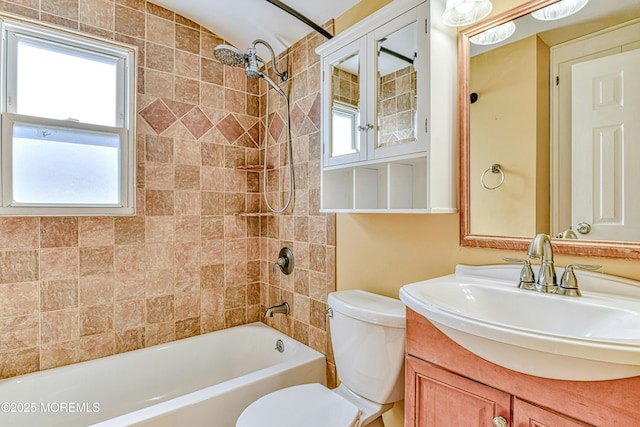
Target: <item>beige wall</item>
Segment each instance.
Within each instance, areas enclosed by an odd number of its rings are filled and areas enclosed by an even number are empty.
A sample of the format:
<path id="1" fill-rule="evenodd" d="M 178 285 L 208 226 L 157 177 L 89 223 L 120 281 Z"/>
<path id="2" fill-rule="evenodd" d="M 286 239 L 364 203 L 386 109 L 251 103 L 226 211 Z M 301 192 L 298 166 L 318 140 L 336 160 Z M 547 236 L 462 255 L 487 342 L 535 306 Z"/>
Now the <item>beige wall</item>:
<path id="1" fill-rule="evenodd" d="M 478 94 L 478 100 L 470 105 L 471 139 L 470 157 L 471 227 L 475 234 L 532 236 L 540 232 L 549 233 L 549 170 L 549 107 L 548 64 L 549 50 L 535 35 L 472 57 L 470 62 L 471 70 L 470 91 Z M 480 176 L 494 163 L 499 163 L 506 177 L 498 189 L 490 190 L 481 187 Z M 484 182 L 489 188 L 500 184 L 501 175 L 489 172 L 484 175 Z"/>
<path id="2" fill-rule="evenodd" d="M 335 35 L 343 31 L 379 9 L 393 0 L 362 0 L 340 16 L 335 18 L 334 26 L 335 28 Z"/>

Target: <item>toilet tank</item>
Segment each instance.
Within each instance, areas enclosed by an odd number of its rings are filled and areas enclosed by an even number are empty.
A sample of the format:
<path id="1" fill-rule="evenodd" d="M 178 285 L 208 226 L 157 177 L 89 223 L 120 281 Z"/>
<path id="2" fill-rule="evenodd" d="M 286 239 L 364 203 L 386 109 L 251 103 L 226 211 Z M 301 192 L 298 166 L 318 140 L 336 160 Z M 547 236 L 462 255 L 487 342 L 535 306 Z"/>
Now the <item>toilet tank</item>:
<path id="1" fill-rule="evenodd" d="M 361 290 L 346 290 L 329 294 L 328 299 L 331 340 L 339 379 L 347 388 L 359 395 L 375 402 L 383 404 L 395 402 L 404 398 L 405 315 L 405 305 L 399 300 Z"/>

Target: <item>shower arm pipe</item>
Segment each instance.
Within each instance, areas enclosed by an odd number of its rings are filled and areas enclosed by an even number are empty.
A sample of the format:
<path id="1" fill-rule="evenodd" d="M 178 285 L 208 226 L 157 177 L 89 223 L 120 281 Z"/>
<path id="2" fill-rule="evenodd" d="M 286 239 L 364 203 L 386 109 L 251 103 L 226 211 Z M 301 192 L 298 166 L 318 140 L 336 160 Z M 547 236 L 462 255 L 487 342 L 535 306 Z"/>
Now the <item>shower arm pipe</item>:
<path id="1" fill-rule="evenodd" d="M 293 186 L 294 184 L 291 133 L 289 99 L 280 87 L 271 80 L 267 75 L 263 73 L 263 77 L 267 83 L 267 88 L 265 113 L 265 151 L 263 169 L 263 195 L 266 206 L 272 212 L 277 214 L 282 213 L 290 206 L 293 196 L 294 191 Z M 268 171 L 268 156 L 269 120 L 269 105 L 268 96 L 269 86 L 271 86 L 285 99 L 287 116 L 286 124 L 287 140 L 288 171 L 289 185 L 289 190 L 287 200 L 284 206 L 280 209 L 274 209 L 270 204 L 268 198 L 268 181 L 267 177 Z"/>
<path id="2" fill-rule="evenodd" d="M 260 39 L 256 39 L 251 43 L 250 48 L 255 46 L 257 44 L 261 44 L 266 47 L 269 51 L 271 55 L 272 63 L 272 68 L 277 76 L 280 77 L 283 82 L 288 80 L 288 73 L 286 70 L 282 72 L 279 71 L 276 64 L 276 58 L 275 53 L 273 49 L 269 43 L 264 40 Z M 266 65 L 265 61 L 256 55 L 256 59 Z"/>

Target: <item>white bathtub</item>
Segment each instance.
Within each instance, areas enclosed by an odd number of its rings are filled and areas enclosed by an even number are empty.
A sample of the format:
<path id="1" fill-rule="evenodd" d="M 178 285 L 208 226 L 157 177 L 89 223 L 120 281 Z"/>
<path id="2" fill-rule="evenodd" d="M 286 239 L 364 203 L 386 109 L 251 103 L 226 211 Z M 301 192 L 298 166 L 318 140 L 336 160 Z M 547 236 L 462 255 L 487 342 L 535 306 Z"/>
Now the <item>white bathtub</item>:
<path id="1" fill-rule="evenodd" d="M 292 385 L 314 382 L 325 383 L 325 356 L 261 323 L 253 323 L 117 355 L 11 378 L 0 381 L 0 426 L 14 427 L 81 426 L 119 427 L 123 426 L 186 427 L 234 427 L 238 416 L 247 405 L 263 395 L 275 390 Z M 277 340 L 284 342 L 284 352 L 279 352 L 276 348 Z"/>

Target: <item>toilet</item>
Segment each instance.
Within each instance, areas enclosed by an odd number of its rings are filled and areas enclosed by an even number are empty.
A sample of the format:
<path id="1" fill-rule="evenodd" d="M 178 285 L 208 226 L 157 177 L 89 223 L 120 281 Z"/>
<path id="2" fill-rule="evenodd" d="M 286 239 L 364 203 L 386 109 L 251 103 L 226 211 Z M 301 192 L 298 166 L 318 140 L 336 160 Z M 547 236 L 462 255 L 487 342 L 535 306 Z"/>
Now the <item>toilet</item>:
<path id="1" fill-rule="evenodd" d="M 405 314 L 405 305 L 398 300 L 361 290 L 345 290 L 329 294 L 327 314 L 329 318 L 331 339 L 340 386 L 332 390 L 318 383 L 293 386 L 265 395 L 248 406 L 239 417 L 236 427 L 383 427 L 382 414 L 391 408 L 394 403 L 404 398 Z"/>

